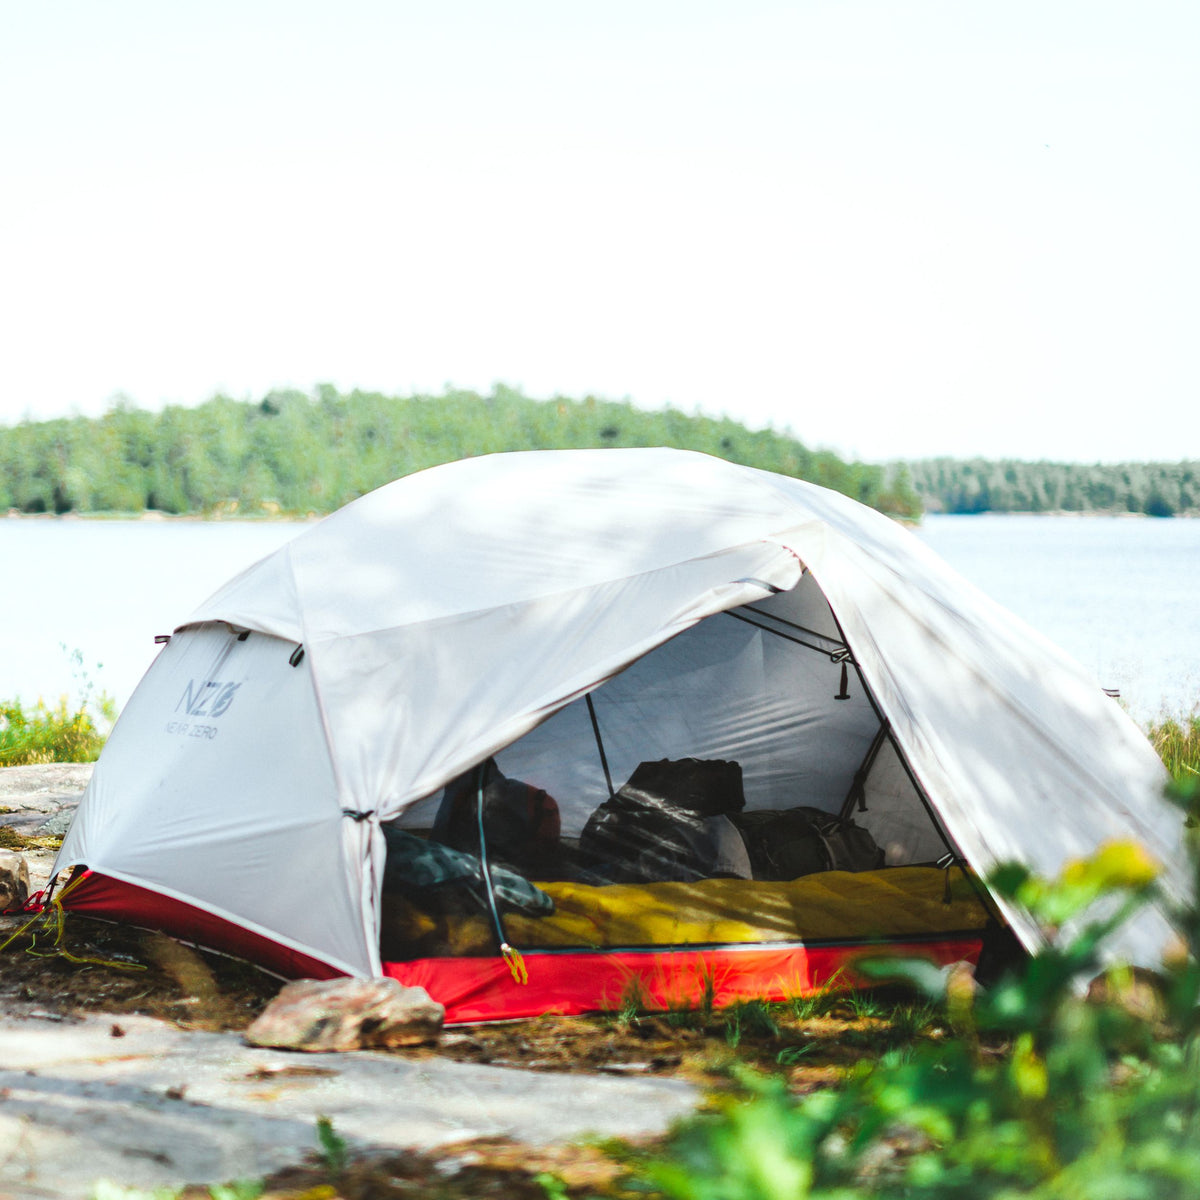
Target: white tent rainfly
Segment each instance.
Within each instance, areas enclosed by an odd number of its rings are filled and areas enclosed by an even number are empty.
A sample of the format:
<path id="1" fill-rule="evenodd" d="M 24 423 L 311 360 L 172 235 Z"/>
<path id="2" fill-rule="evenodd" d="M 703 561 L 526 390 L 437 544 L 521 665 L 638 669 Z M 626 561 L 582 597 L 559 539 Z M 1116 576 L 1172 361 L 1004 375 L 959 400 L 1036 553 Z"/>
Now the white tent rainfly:
<path id="1" fill-rule="evenodd" d="M 448 464 L 400 479 L 346 506 L 227 583 L 175 629 L 117 722 L 59 855 L 57 869 L 76 868 L 64 905 L 167 929 L 296 975 L 385 974 L 426 986 L 454 1021 L 605 1007 L 633 989 L 649 1004 L 799 993 L 852 975 L 854 956 L 882 943 L 943 962 L 976 958 L 1000 926 L 1034 949 L 1044 936 L 1029 916 L 979 883 L 998 863 L 1014 859 L 1047 876 L 1112 839 L 1136 839 L 1162 866 L 1168 896 L 1187 891 L 1180 818 L 1160 796 L 1166 774 L 1141 732 L 1074 661 L 950 570 L 906 528 L 848 498 L 802 481 L 675 449 L 502 453 Z M 1154 962 L 1171 934 L 1164 916 L 1148 909 L 1110 948 L 1131 961 Z"/>

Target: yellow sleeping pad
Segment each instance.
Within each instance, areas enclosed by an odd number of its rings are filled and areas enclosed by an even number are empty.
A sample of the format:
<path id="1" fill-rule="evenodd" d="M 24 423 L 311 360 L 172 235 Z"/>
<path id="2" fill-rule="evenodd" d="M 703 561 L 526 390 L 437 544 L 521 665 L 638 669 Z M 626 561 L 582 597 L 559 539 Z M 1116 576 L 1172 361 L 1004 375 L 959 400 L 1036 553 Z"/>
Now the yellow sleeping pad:
<path id="1" fill-rule="evenodd" d="M 503 917 L 507 941 L 521 948 L 546 948 L 830 941 L 909 937 L 979 931 L 986 924 L 989 913 L 959 868 L 948 872 L 932 867 L 896 867 L 867 872 L 822 872 L 790 881 L 706 880 L 693 883 L 594 886 L 568 882 L 537 883 L 555 902 L 555 913 L 537 917 L 509 911 Z M 384 940 L 410 957 L 438 954 L 494 954 L 495 934 L 483 913 L 429 914 L 406 902 L 384 908 Z"/>

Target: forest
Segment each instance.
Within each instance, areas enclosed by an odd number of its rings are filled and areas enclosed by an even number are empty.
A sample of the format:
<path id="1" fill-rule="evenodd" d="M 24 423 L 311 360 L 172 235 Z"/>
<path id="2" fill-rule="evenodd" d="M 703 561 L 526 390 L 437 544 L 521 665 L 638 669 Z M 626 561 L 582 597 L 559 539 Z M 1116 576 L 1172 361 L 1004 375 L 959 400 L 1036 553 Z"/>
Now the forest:
<path id="1" fill-rule="evenodd" d="M 120 401 L 98 418 L 78 416 L 0 427 L 0 512 L 138 515 L 150 509 L 169 514 L 210 516 L 326 513 L 397 477 L 447 461 L 494 452 L 535 449 L 666 445 L 699 451 L 828 486 L 889 514 L 913 518 L 922 507 L 902 473 L 880 465 L 845 461 L 829 451 L 809 449 L 788 432 L 753 431 L 730 419 L 691 415 L 673 409 L 645 412 L 626 402 L 594 398 L 534 400 L 501 386 L 485 396 L 468 391 L 398 397 L 355 391 L 343 395 L 327 384 L 308 394 L 294 390 L 269 392 L 258 403 L 219 395 L 196 407 L 169 406 L 156 413 Z"/>
<path id="2" fill-rule="evenodd" d="M 909 462 L 897 469 L 913 485 L 926 511 L 962 514 L 989 512 L 1061 512 L 1117 514 L 1135 513 L 1151 516 L 1200 515 L 1200 460 L 1169 463 L 1080 464 L 1037 461 L 934 458 Z"/>
<path id="3" fill-rule="evenodd" d="M 401 475 L 455 459 L 493 452 L 534 449 L 665 445 L 691 449 L 830 487 L 891 515 L 914 519 L 924 511 L 963 514 L 996 512 L 1200 515 L 1200 462 L 1094 464 L 939 458 L 881 464 L 846 461 L 830 451 L 809 449 L 788 430 L 752 430 L 736 421 L 667 409 L 643 412 L 631 403 L 593 397 L 533 399 L 500 385 L 486 395 L 451 388 L 438 395 L 389 396 L 322 385 L 309 394 L 294 390 L 272 390 L 257 402 L 218 395 L 195 407 L 171 406 L 152 412 L 120 400 L 99 418 L 78 416 L 0 426 L 0 509 L 27 514 L 140 514 L 147 511 L 207 517 L 324 514 Z"/>

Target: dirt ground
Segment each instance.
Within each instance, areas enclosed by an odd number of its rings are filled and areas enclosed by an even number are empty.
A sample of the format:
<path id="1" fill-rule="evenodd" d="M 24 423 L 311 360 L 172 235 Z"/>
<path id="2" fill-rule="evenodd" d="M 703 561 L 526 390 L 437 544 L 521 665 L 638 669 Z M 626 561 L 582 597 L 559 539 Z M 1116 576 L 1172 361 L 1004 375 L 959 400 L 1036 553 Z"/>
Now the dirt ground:
<path id="1" fill-rule="evenodd" d="M 408 1057 L 443 1056 L 466 1062 L 539 1071 L 675 1076 L 699 1084 L 716 1102 L 737 1087 L 734 1066 L 741 1063 L 786 1076 L 797 1093 L 832 1084 L 856 1063 L 904 1040 L 945 1036 L 934 1014 L 857 997 L 829 997 L 793 1005 L 748 1005 L 721 1013 L 700 1011 L 650 1015 L 628 1012 L 452 1027 L 436 1045 L 395 1051 Z M 202 951 L 164 935 L 69 914 L 60 933 L 53 918 L 34 924 L 0 952 L 0 1005 L 68 1020 L 83 1013 L 112 1017 L 114 1036 L 120 1036 L 121 1016 L 138 1012 L 190 1030 L 242 1030 L 277 992 L 281 981 L 244 962 Z M 654 1151 L 654 1145 L 611 1147 L 555 1147 L 540 1149 L 494 1139 L 427 1154 L 409 1152 L 346 1163 L 316 1148 L 309 1164 L 287 1170 L 267 1181 L 267 1195 L 312 1200 L 389 1200 L 393 1197 L 522 1197 L 625 1195 L 626 1161 Z M 28 917 L 0 915 L 0 942 L 18 932 Z M 198 1200 L 208 1192 L 193 1189 L 187 1200 Z M 306 1062 L 296 1070 L 320 1069 Z"/>
<path id="2" fill-rule="evenodd" d="M 698 1084 L 716 1103 L 738 1088 L 736 1071 L 745 1065 L 784 1076 L 797 1094 L 835 1083 L 857 1063 L 901 1043 L 948 1036 L 934 1011 L 890 998 L 832 995 L 786 1005 L 749 1004 L 723 1012 L 692 1011 L 650 1015 L 627 1011 L 568 1018 L 556 1017 L 446 1029 L 438 1045 L 395 1051 L 409 1057 L 442 1056 L 464 1062 L 536 1071 L 673 1076 Z M 249 964 L 192 947 L 167 936 L 71 914 L 59 926 L 54 914 L 27 927 L 28 916 L 1 914 L 0 1006 L 64 1020 L 89 1013 L 111 1017 L 116 1037 L 124 1014 L 144 1014 L 193 1030 L 241 1031 L 276 994 L 282 981 Z M 336 1146 L 315 1149 L 311 1162 L 266 1180 L 267 1195 L 315 1200 L 379 1200 L 418 1196 L 462 1200 L 467 1197 L 624 1196 L 627 1161 L 655 1151 L 654 1145 L 532 1149 L 525 1145 L 491 1139 L 429 1154 L 408 1152 L 362 1161 L 342 1161 Z M 22 852 L 45 873 L 59 840 L 41 824 L 59 798 L 41 799 L 23 793 L 24 810 L 8 807 L 0 821 L 0 844 Z M 79 780 L 38 775 L 43 791 L 81 786 Z M 206 1190 L 192 1190 L 187 1200 L 207 1196 Z"/>
<path id="3" fill-rule="evenodd" d="M 860 996 L 829 997 L 788 1006 L 751 1004 L 723 1012 L 684 1011 L 664 1014 L 604 1013 L 581 1017 L 553 1017 L 448 1028 L 437 1045 L 395 1051 L 410 1056 L 440 1055 L 466 1062 L 544 1071 L 679 1075 L 718 1090 L 725 1086 L 732 1063 L 747 1063 L 776 1071 L 785 1066 L 791 1086 L 799 1092 L 834 1081 L 856 1062 L 913 1035 L 939 1037 L 936 1025 L 918 1032 L 909 1021 L 897 1023 L 894 1007 Z M 18 934 L 28 917 L 0 915 L 0 941 L 17 936 L 0 954 L 0 1003 L 15 1002 L 55 1016 L 138 1013 L 168 1021 L 184 1029 L 238 1031 L 246 1027 L 278 991 L 283 981 L 245 962 L 190 946 L 165 935 L 68 913 L 59 938 L 53 915 Z"/>

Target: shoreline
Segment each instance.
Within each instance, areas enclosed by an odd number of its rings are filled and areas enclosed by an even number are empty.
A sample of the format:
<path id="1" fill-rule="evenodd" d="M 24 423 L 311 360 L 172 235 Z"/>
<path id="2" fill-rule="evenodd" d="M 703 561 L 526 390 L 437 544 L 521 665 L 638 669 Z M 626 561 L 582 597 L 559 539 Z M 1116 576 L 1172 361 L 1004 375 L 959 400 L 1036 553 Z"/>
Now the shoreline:
<path id="1" fill-rule="evenodd" d="M 169 513 L 159 510 L 144 510 L 140 512 L 84 512 L 70 511 L 65 513 L 25 512 L 11 507 L 0 514 L 0 520 L 58 522 L 79 521 L 141 523 L 242 523 L 251 524 L 280 523 L 313 524 L 337 511 L 322 512 L 290 513 L 280 509 L 257 512 L 244 512 L 237 509 L 204 513 Z M 969 519 L 996 517 L 1018 517 L 1163 521 L 1200 519 L 1200 509 L 1176 512 L 1167 517 L 1158 517 L 1142 512 L 1091 510 L 989 510 L 968 513 L 927 510 L 918 518 L 892 518 L 909 527 L 918 526 L 928 517 L 949 517 Z"/>
<path id="2" fill-rule="evenodd" d="M 62 522 L 83 521 L 141 523 L 177 522 L 196 523 L 246 523 L 251 524 L 282 523 L 313 524 L 331 514 L 312 512 L 296 514 L 279 511 L 266 511 L 258 513 L 248 513 L 235 510 L 226 512 L 171 514 L 158 510 L 145 510 L 141 512 L 100 512 L 30 513 L 8 508 L 0 517 L 4 520 Z"/>

